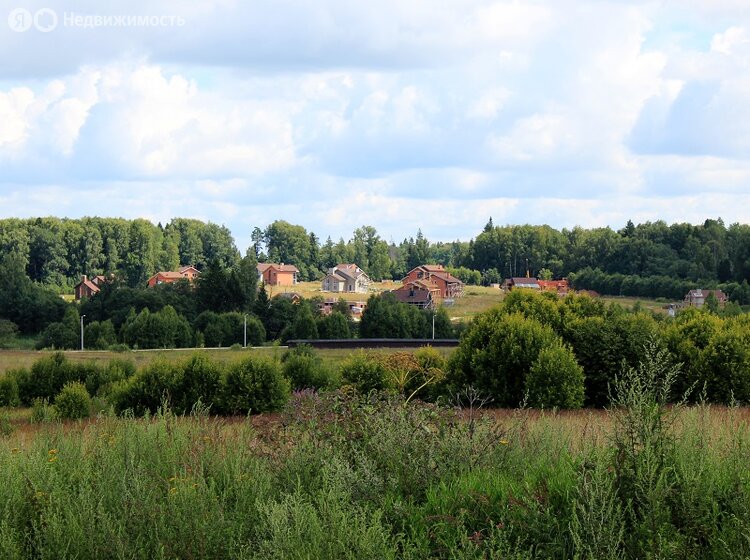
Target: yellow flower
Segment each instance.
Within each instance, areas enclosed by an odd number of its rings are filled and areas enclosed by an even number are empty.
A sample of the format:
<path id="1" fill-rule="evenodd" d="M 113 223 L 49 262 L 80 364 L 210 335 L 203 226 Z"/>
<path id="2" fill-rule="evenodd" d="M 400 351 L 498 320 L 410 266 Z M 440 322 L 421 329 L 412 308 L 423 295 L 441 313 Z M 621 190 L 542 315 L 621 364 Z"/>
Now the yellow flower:
<path id="1" fill-rule="evenodd" d="M 50 449 L 48 452 L 49 455 L 56 455 L 58 452 L 58 450 L 56 449 Z"/>
<path id="2" fill-rule="evenodd" d="M 499 443 L 502 445 L 508 445 L 509 443 L 510 442 L 506 439 L 501 439 Z"/>
<path id="3" fill-rule="evenodd" d="M 48 463 L 53 463 L 57 460 L 57 456 L 53 455 L 48 458 Z"/>

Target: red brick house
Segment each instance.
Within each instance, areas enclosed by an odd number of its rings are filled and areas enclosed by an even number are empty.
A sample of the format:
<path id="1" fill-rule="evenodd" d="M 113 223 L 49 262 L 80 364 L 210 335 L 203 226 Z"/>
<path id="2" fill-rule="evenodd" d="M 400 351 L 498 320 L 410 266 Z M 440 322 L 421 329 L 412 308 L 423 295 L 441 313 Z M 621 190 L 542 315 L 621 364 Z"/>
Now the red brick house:
<path id="1" fill-rule="evenodd" d="M 91 297 L 100 291 L 101 287 L 106 280 L 104 275 L 98 275 L 88 279 L 87 275 L 82 275 L 82 280 L 74 288 L 75 300 L 79 300 L 83 298 L 89 298 Z"/>
<path id="2" fill-rule="evenodd" d="M 398 289 L 391 291 L 397 301 L 415 306 L 421 309 L 430 308 L 434 307 L 435 301 L 434 294 L 438 293 L 439 289 L 429 285 L 422 281 L 415 281 L 406 283 Z"/>
<path id="3" fill-rule="evenodd" d="M 438 291 L 438 297 L 443 299 L 461 297 L 463 294 L 463 282 L 449 273 L 442 265 L 421 265 L 411 270 L 402 281 L 405 286 L 411 282 L 422 282 L 436 287 Z M 434 290 L 430 290 L 434 295 Z M 424 288 L 427 286 L 420 286 Z"/>
<path id="4" fill-rule="evenodd" d="M 684 307 L 692 307 L 701 308 L 705 303 L 706 298 L 712 293 L 722 308 L 725 304 L 729 300 L 722 290 L 711 290 L 698 289 L 694 290 L 690 290 L 684 299 Z"/>
<path id="5" fill-rule="evenodd" d="M 197 279 L 200 273 L 194 266 L 183 266 L 177 271 L 161 271 L 156 273 L 147 281 L 148 287 L 153 287 L 160 284 L 167 284 L 176 282 L 180 280 L 186 280 L 193 282 Z"/>
<path id="6" fill-rule="evenodd" d="M 297 284 L 297 276 L 300 272 L 295 266 L 282 263 L 259 263 L 257 267 L 259 283 L 263 283 L 270 286 L 291 286 Z"/>

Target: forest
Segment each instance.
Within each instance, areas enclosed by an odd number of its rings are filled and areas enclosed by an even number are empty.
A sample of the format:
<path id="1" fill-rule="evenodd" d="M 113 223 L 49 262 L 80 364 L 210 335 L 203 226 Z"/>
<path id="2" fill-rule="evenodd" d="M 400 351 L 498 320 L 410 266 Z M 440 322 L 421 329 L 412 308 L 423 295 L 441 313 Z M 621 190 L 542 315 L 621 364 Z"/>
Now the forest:
<path id="1" fill-rule="evenodd" d="M 400 279 L 414 266 L 428 262 L 444 264 L 467 283 L 494 283 L 511 276 L 570 277 L 579 287 L 616 295 L 682 298 L 686 285 L 707 288 L 722 285 L 737 303 L 750 304 L 750 224 L 726 224 L 720 219 L 708 219 L 702 224 L 650 222 L 636 225 L 629 221 L 622 229 L 577 227 L 559 230 L 545 225 L 494 225 L 491 217 L 482 231 L 469 241 L 430 241 L 420 232 L 399 242 L 384 240 L 373 226 L 359 226 L 348 240 L 325 238 L 302 227 L 278 219 L 263 229 L 256 227 L 251 230 L 251 245 L 243 254 L 259 261 L 282 262 L 298 266 L 303 280 L 318 280 L 329 267 L 342 262 L 356 262 L 373 280 Z M 20 258 L 29 279 L 59 292 L 70 291 L 82 275 L 115 274 L 131 287 L 140 286 L 157 271 L 190 264 L 202 270 L 215 260 L 224 268 L 238 267 L 242 257 L 228 228 L 191 219 L 175 218 L 164 226 L 140 219 L 98 218 L 66 219 L 54 218 L 0 219 L 0 259 L 12 254 Z"/>

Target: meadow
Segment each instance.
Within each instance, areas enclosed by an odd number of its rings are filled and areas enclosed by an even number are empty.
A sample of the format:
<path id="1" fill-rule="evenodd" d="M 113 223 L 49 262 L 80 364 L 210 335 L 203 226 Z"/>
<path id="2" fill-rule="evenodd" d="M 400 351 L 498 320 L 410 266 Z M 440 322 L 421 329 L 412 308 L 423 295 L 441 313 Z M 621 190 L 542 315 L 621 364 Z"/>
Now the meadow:
<path id="1" fill-rule="evenodd" d="M 526 410 L 482 411 L 467 392 L 460 408 L 408 403 L 391 395 L 352 396 L 340 392 L 320 394 L 297 392 L 283 413 L 218 419 L 199 409 L 189 416 L 175 416 L 166 409 L 140 420 L 103 414 L 91 421 L 29 423 L 25 420 L 0 441 L 0 556 L 5 559 L 48 558 L 314 558 L 318 559 L 447 558 L 747 558 L 750 554 L 750 484 L 746 470 L 749 440 L 746 409 L 714 407 L 668 408 L 644 392 L 627 395 L 613 411 L 543 412 Z"/>

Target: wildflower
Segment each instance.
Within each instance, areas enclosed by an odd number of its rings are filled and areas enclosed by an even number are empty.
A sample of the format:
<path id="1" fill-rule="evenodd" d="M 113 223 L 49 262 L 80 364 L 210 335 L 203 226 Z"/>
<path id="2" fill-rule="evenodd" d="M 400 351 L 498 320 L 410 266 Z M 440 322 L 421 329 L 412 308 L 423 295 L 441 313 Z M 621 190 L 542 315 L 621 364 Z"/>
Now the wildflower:
<path id="1" fill-rule="evenodd" d="M 57 456 L 55 455 L 53 455 L 48 458 L 48 463 L 53 463 L 57 461 Z"/>
<path id="2" fill-rule="evenodd" d="M 505 439 L 502 439 L 498 442 L 502 445 L 507 445 L 509 444 L 509 440 Z"/>
<path id="3" fill-rule="evenodd" d="M 57 449 L 51 449 L 48 451 L 48 455 L 57 455 L 58 451 Z"/>

